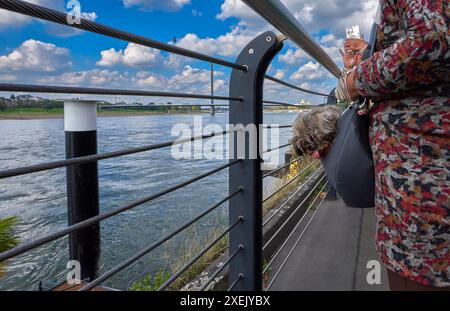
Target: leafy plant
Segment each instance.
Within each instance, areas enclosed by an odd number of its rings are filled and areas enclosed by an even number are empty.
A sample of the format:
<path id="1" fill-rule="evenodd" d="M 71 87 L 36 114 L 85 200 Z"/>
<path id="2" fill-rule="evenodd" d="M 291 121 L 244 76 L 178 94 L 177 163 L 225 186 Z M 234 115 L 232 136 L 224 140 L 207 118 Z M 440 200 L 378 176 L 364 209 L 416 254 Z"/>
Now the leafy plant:
<path id="1" fill-rule="evenodd" d="M 16 225 L 18 221 L 16 217 L 11 217 L 0 220 L 0 253 L 4 252 L 16 246 L 19 242 L 18 238 L 14 235 L 13 229 L 15 225 Z M 0 262 L 0 278 L 4 272 L 4 262 Z"/>
<path id="2" fill-rule="evenodd" d="M 164 270 L 158 270 L 154 277 L 153 278 L 150 274 L 146 276 L 140 280 L 135 282 L 130 286 L 129 290 L 132 291 L 157 291 L 159 287 L 165 283 L 170 277 L 170 273 Z"/>

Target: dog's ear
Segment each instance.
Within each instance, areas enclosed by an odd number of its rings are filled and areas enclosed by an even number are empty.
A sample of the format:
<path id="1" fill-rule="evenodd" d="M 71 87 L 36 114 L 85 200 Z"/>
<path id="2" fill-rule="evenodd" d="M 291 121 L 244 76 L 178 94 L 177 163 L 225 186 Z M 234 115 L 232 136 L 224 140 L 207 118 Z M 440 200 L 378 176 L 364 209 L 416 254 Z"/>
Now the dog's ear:
<path id="1" fill-rule="evenodd" d="M 300 157 L 304 155 L 304 154 L 300 147 L 300 138 L 298 136 L 294 136 L 291 140 L 292 150 L 293 154 L 298 157 Z"/>

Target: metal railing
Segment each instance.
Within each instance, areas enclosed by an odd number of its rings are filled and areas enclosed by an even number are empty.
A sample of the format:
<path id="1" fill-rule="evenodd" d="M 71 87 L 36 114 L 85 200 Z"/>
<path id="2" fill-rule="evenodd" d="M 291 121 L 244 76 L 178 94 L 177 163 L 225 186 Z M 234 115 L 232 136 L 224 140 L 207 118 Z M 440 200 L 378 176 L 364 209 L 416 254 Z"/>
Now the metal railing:
<path id="1" fill-rule="evenodd" d="M 332 59 L 314 40 L 295 17 L 281 1 L 277 0 L 266 0 L 262 1 L 258 0 L 241 0 L 245 3 L 277 29 L 320 64 L 336 77 L 340 76 L 340 69 Z"/>
<path id="2" fill-rule="evenodd" d="M 229 255 L 221 267 L 214 272 L 200 289 L 207 289 L 210 283 L 228 267 L 229 290 L 262 290 L 262 253 L 263 249 L 262 228 L 310 181 L 318 177 L 314 191 L 323 179 L 321 169 L 316 170 L 298 190 L 263 222 L 262 207 L 264 203 L 296 180 L 317 162 L 312 163 L 281 188 L 263 199 L 262 186 L 263 179 L 281 171 L 300 159 L 294 159 L 285 165 L 263 175 L 261 169 L 262 159 L 239 158 L 237 154 L 237 140 L 234 138 L 234 153 L 228 163 L 161 191 L 123 205 L 108 212 L 100 213 L 98 204 L 98 161 L 166 148 L 176 144 L 211 138 L 218 135 L 238 136 L 237 131 L 225 131 L 208 135 L 195 136 L 182 140 L 172 141 L 104 153 L 97 153 L 96 128 L 85 129 L 86 137 L 82 137 L 78 131 L 73 132 L 69 125 L 66 129 L 66 159 L 10 169 L 0 171 L 0 179 L 67 167 L 68 193 L 69 226 L 63 229 L 22 244 L 0 254 L 0 262 L 22 254 L 65 236 L 69 236 L 70 257 L 81 262 L 81 278 L 88 280 L 80 290 L 91 290 L 134 263 L 224 204 L 229 202 L 229 226 L 187 263 L 160 286 L 159 290 L 166 289 L 225 236 L 229 235 Z M 263 87 L 265 79 L 298 91 L 326 97 L 330 96 L 323 92 L 307 90 L 265 74 L 272 60 L 283 47 L 283 41 L 272 32 L 266 32 L 253 39 L 241 52 L 234 63 L 147 38 L 84 19 L 78 24 L 67 24 L 65 13 L 20 0 L 0 0 L 0 8 L 10 11 L 68 26 L 175 54 L 232 68 L 229 90 L 229 96 L 204 95 L 163 91 L 150 91 L 0 83 L 0 91 L 20 92 L 143 96 L 206 99 L 229 101 L 229 124 L 263 125 L 263 105 L 300 106 L 293 104 L 263 100 Z M 229 194 L 175 230 L 99 276 L 98 260 L 100 251 L 99 223 L 105 220 L 157 199 L 227 169 L 229 170 Z M 328 55 L 314 41 L 280 2 L 275 0 L 253 1 L 245 0 L 246 3 L 303 49 L 332 73 L 337 74 L 337 67 Z M 65 107 L 66 124 L 71 124 L 71 114 L 76 113 L 72 102 L 66 102 Z M 265 151 L 271 152 L 290 146 L 288 143 Z M 87 141 L 90 146 L 89 151 L 79 147 Z M 87 251 L 93 258 L 86 258 L 79 248 Z M 98 238 L 91 240 L 85 238 L 87 233 Z M 260 132 L 257 134 L 257 146 L 259 151 Z M 246 154 L 249 154 L 249 144 L 245 143 Z M 283 125 L 279 128 L 290 128 L 290 125 Z M 89 199 L 92 206 L 85 204 Z"/>

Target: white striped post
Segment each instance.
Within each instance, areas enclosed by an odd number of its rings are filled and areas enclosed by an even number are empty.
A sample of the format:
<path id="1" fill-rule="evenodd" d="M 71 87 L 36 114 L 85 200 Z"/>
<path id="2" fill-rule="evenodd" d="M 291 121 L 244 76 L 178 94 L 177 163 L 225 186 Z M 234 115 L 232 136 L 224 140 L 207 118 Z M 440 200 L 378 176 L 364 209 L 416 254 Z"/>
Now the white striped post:
<path id="1" fill-rule="evenodd" d="M 64 119 L 65 135 L 66 157 L 68 159 L 97 154 L 97 101 L 76 100 L 64 101 Z M 95 216 L 99 214 L 99 199 L 98 166 L 97 162 L 68 166 L 66 171 L 67 183 L 68 221 L 70 226 L 84 220 Z M 70 260 L 76 260 L 80 263 L 81 269 L 81 280 L 87 279 L 92 280 L 98 276 L 100 255 L 100 226 L 97 224 L 90 227 L 70 234 L 69 237 L 69 250 Z"/>

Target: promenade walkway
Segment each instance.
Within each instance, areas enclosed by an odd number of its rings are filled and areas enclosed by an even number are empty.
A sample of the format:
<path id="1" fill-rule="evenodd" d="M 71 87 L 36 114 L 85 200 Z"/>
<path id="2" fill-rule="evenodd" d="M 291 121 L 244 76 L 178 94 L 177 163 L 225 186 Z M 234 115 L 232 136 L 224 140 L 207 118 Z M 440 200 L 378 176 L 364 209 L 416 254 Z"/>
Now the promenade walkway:
<path id="1" fill-rule="evenodd" d="M 382 266 L 381 284 L 369 285 L 367 281 L 367 274 L 370 270 L 366 268 L 367 262 L 371 260 L 379 260 L 374 246 L 375 226 L 375 220 L 374 209 L 354 209 L 346 207 L 341 199 L 333 201 L 325 201 L 313 217 L 314 211 L 310 211 L 274 263 L 270 273 L 272 277 L 282 265 L 291 249 L 294 249 L 269 290 L 275 291 L 286 290 L 303 291 L 311 290 L 366 291 L 370 290 L 375 291 L 389 290 L 386 271 Z M 297 245 L 293 248 L 303 231 L 304 233 Z M 304 230 L 308 223 L 308 229 Z"/>

